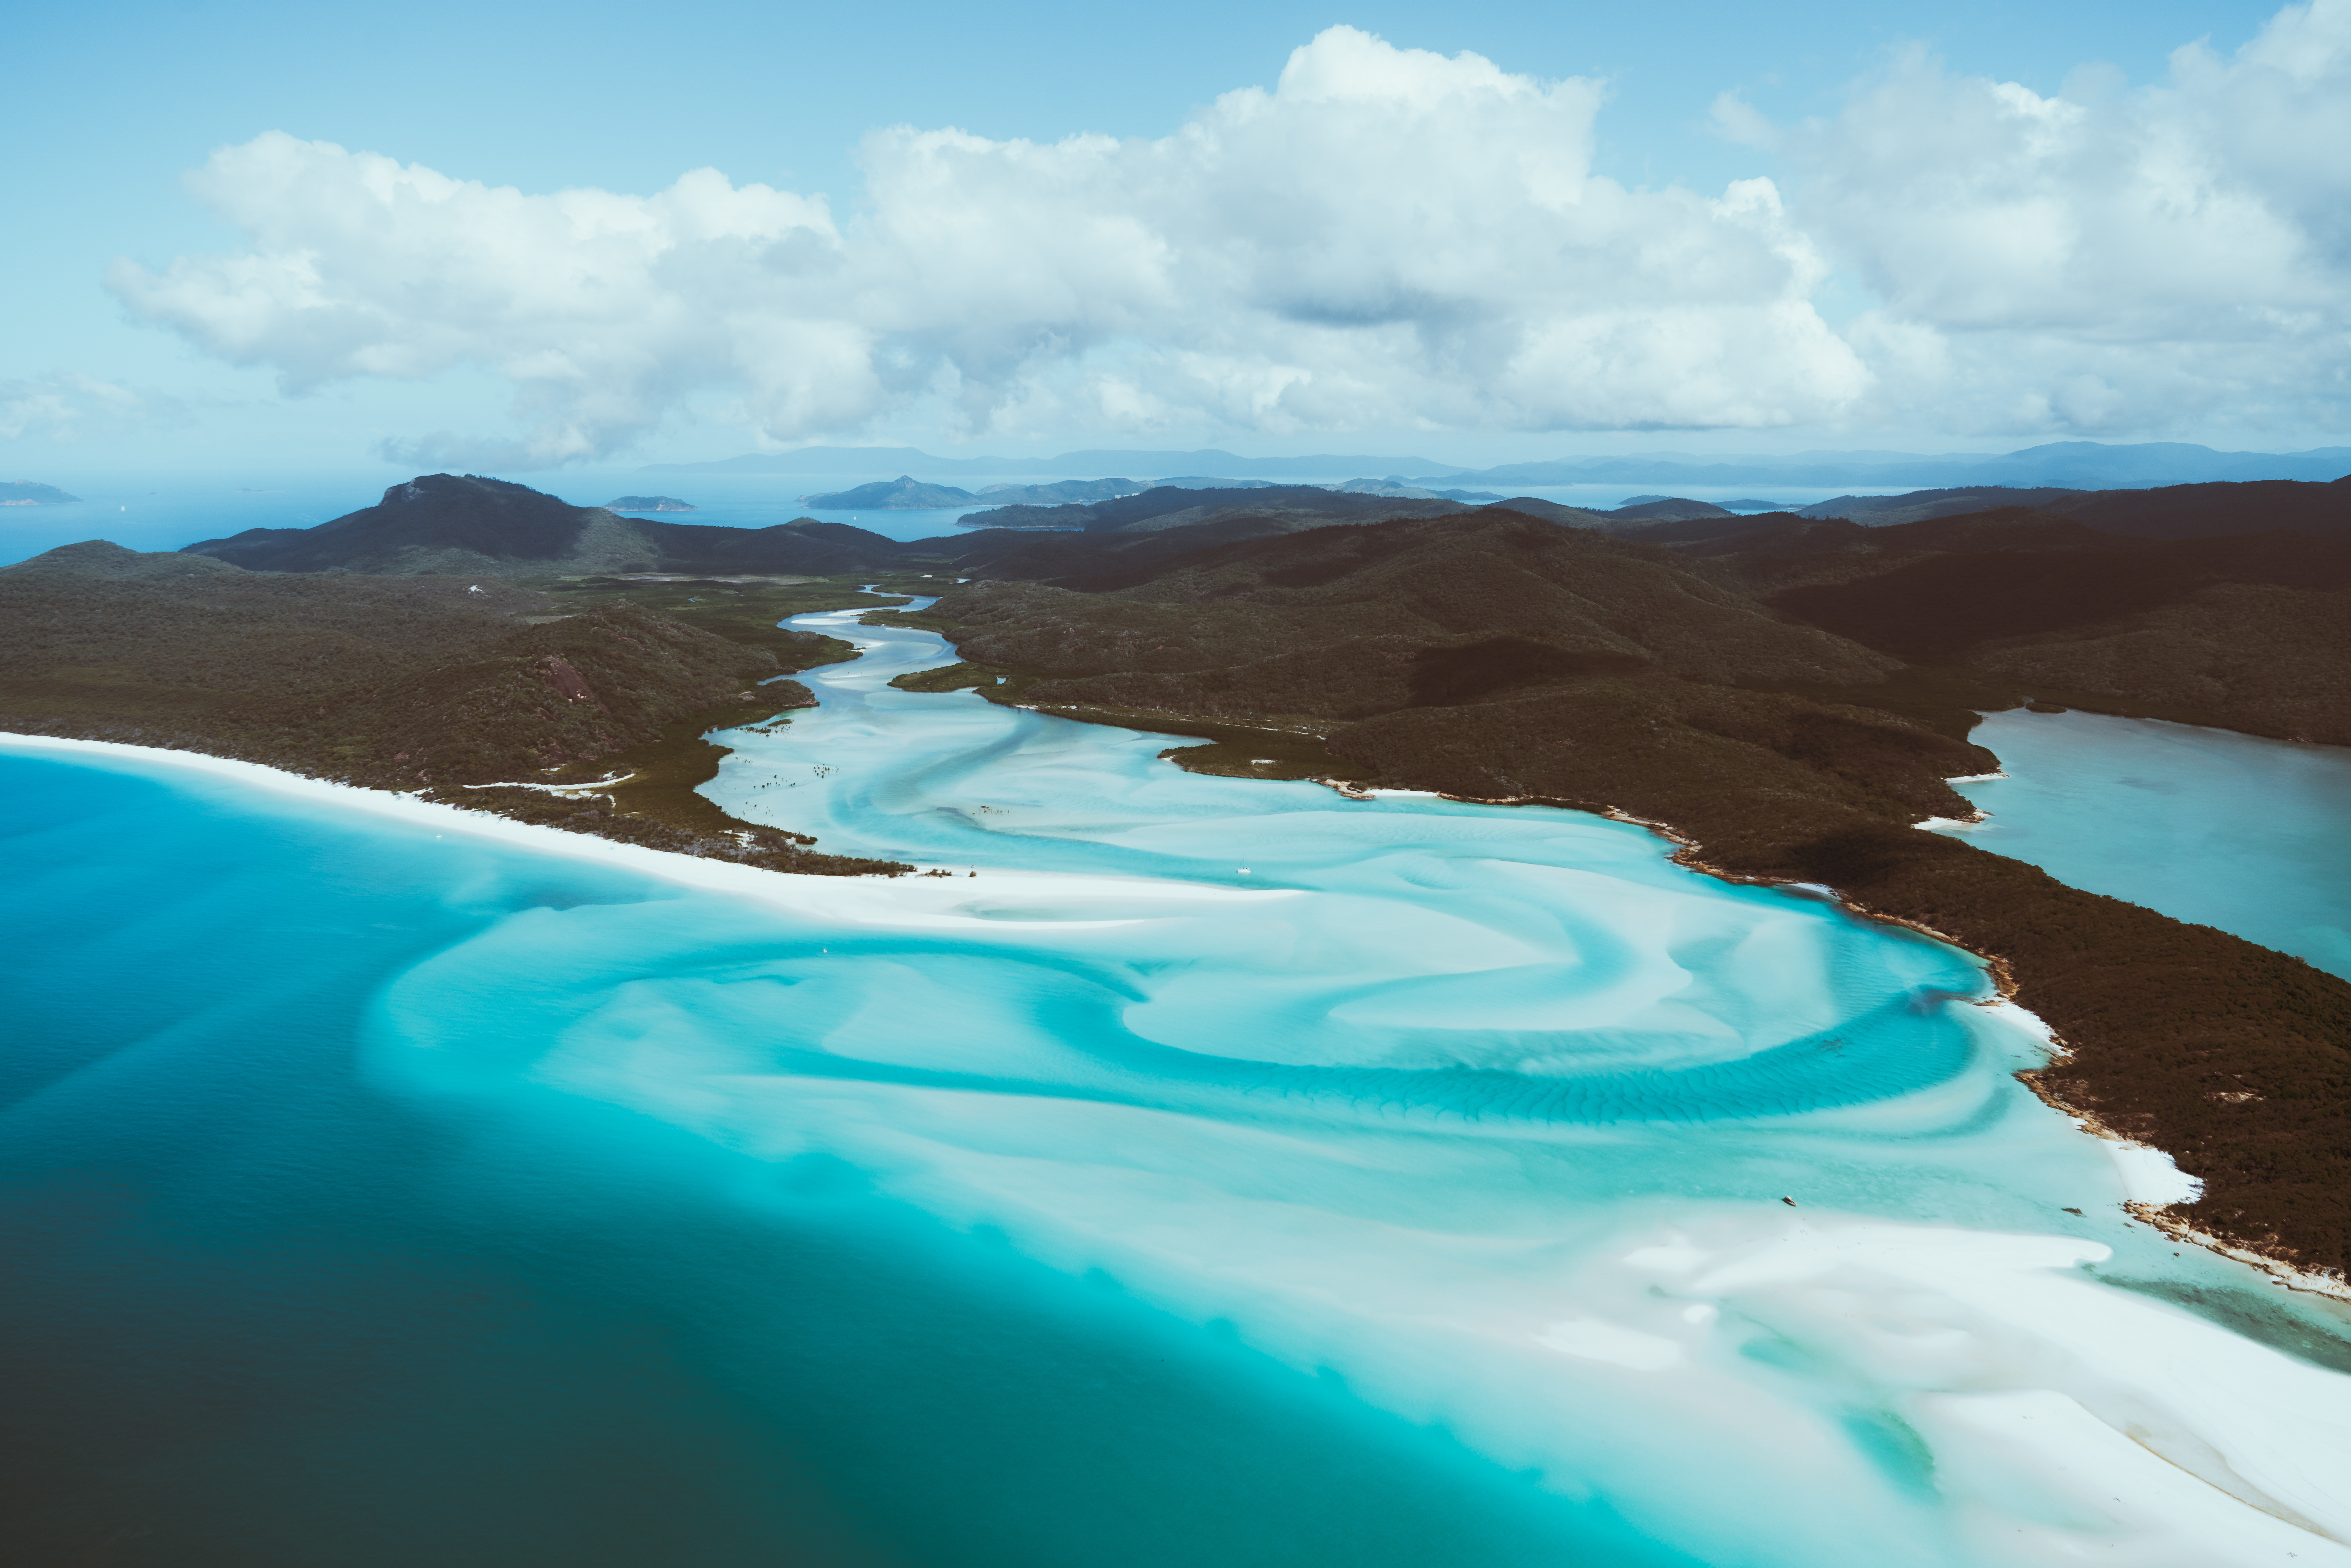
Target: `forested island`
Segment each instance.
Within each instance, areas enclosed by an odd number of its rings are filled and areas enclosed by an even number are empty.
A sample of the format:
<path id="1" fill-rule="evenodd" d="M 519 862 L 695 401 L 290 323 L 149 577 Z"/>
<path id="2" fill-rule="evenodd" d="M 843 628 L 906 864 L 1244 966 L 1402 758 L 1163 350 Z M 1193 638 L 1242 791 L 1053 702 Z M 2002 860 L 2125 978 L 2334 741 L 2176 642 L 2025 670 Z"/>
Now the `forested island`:
<path id="1" fill-rule="evenodd" d="M 1914 823 L 1971 812 L 1946 780 L 1996 765 L 1968 736 L 1980 711 L 2029 703 L 2172 718 L 2293 739 L 2351 744 L 2351 484 L 2215 485 L 2113 493 L 2059 512 L 2008 504 L 1880 527 L 1782 513 L 1748 517 L 1671 497 L 1603 514 L 1520 497 L 1488 507 L 1280 486 L 1238 493 L 1160 487 L 911 545 L 810 520 L 755 531 L 644 522 L 491 481 L 434 475 L 316 530 L 261 530 L 157 557 L 86 543 L 0 572 L 0 727 L 231 754 L 380 788 L 419 789 L 571 828 L 799 871 L 890 872 L 726 819 L 693 791 L 720 754 L 699 736 L 788 710 L 790 687 L 754 684 L 846 653 L 773 626 L 799 610 L 892 602 L 857 586 L 946 593 L 917 619 L 954 641 L 965 663 L 907 682 L 1193 739 L 1169 754 L 1191 768 L 1598 810 L 1653 824 L 1693 867 L 1735 880 L 1824 884 L 1859 912 L 1928 930 L 1986 956 L 2005 989 L 2053 1027 L 2066 1054 L 2030 1080 L 2048 1100 L 2173 1155 L 2206 1189 L 2172 1221 L 2303 1268 L 2341 1273 L 2351 1260 L 2351 985 L 2250 942 L 2090 893 Z M 585 785 L 636 758 L 645 778 L 601 798 L 457 788 L 531 779 Z"/>
<path id="2" fill-rule="evenodd" d="M 1061 481 L 1043 484 L 997 484 L 971 492 L 957 486 L 926 483 L 904 475 L 893 480 L 873 482 L 840 492 L 806 496 L 799 504 L 828 510 L 905 510 L 950 509 L 979 503 L 998 506 L 1011 504 L 1052 506 L 1103 500 L 1145 488 L 1144 485 L 1124 478 Z"/>

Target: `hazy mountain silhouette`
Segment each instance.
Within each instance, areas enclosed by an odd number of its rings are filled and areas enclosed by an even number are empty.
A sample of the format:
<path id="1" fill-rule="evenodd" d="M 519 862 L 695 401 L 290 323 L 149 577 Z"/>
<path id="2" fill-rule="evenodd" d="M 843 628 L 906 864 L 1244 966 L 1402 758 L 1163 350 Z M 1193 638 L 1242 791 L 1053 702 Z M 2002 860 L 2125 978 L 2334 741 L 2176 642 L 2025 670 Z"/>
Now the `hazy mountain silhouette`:
<path id="1" fill-rule="evenodd" d="M 185 553 L 208 556 L 250 570 L 282 572 L 344 571 L 381 575 L 442 573 L 522 576 L 622 571 L 702 571 L 826 575 L 872 570 L 893 561 L 900 547 L 884 537 L 845 525 L 803 519 L 756 530 L 622 517 L 606 508 L 577 507 L 518 484 L 477 476 L 427 475 L 388 488 L 380 503 L 308 529 L 257 529 L 188 546 Z"/>

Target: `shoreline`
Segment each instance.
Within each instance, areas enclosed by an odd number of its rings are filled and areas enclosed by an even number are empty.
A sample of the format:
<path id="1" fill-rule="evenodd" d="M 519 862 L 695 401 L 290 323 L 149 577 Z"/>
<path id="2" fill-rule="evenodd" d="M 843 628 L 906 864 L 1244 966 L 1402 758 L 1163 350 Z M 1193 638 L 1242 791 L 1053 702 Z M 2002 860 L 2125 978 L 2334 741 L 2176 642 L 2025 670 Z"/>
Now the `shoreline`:
<path id="1" fill-rule="evenodd" d="M 1317 779 L 1346 799 L 1365 800 L 1394 793 L 1423 793 L 1469 803 L 1510 806 L 1534 805 L 1581 811 L 1645 829 L 1676 847 L 1669 859 L 1688 871 L 1737 885 L 1818 889 L 1844 912 L 1872 923 L 1901 927 L 1967 954 L 1983 965 L 1996 993 L 1969 1005 L 2009 1008 L 2041 1031 L 2051 1056 L 2043 1066 L 2010 1074 L 2037 1100 L 2073 1123 L 2085 1135 L 2127 1149 L 2148 1151 L 2161 1155 L 2182 1180 L 2196 1185 L 2195 1194 L 2158 1203 L 2127 1197 L 2119 1207 L 2131 1218 L 2169 1237 L 2255 1269 L 2282 1287 L 2351 1304 L 2351 1279 L 2330 1271 L 2307 1269 L 2253 1247 L 2208 1234 L 2170 1211 L 2174 1204 L 2199 1201 L 2205 1183 L 2179 1168 L 2175 1154 L 2117 1131 L 2091 1113 L 2067 1103 L 2041 1079 L 2045 1071 L 2074 1054 L 2052 1025 L 2015 999 L 2018 985 L 2007 958 L 1979 949 L 1922 922 L 1873 909 L 1834 888 L 1728 871 L 1698 858 L 1699 844 L 1671 824 L 1641 817 L 1614 807 L 1599 808 L 1540 797 L 1484 798 L 1430 791 L 1401 791 L 1372 788 L 1336 779 Z"/>
<path id="2" fill-rule="evenodd" d="M 1734 1402 L 1750 1386 L 1790 1390 L 1794 1411 L 1810 1410 L 1807 1388 L 1827 1385 L 1841 1364 L 1791 1388 L 1782 1369 L 1757 1368 L 1737 1355 L 1742 1312 L 1801 1313 L 1824 1292 L 1857 1290 L 1862 1319 L 1876 1302 L 1905 1323 L 1913 1301 L 1951 1304 L 1933 1316 L 1940 1332 L 1956 1317 L 1973 1334 L 2030 1350 L 1962 1358 L 1918 1388 L 1855 1349 L 1850 1375 L 1894 1390 L 1884 1396 L 1899 1418 L 1955 1409 L 1990 1412 L 1991 1419 L 1918 1425 L 1926 1452 L 1965 1456 L 1989 1441 L 2007 1471 L 2057 1472 L 2085 1454 L 2100 1463 L 2074 1491 L 2115 1501 L 2116 1540 L 2158 1539 L 2180 1531 L 2177 1510 L 2192 1509 L 2209 1537 L 2257 1528 L 2312 1557 L 2288 1527 L 2309 1516 L 2340 1530 L 2338 1516 L 2313 1507 L 2291 1486 L 2299 1455 L 2335 1452 L 2341 1437 L 2325 1425 L 2323 1370 L 2285 1359 L 2258 1338 L 2143 1288 L 2148 1280 L 2206 1282 L 2223 1276 L 2236 1296 L 2260 1283 L 2235 1284 L 2238 1270 L 2192 1255 L 2183 1272 L 2158 1272 L 2115 1234 L 2126 1222 L 2089 1198 L 2043 1197 L 2038 1222 L 2026 1213 L 1928 1218 L 1861 1195 L 1832 1204 L 1784 1209 L 1768 1195 L 1698 1195 L 1662 1210 L 1638 1209 L 1561 1261 L 1562 1275 L 1528 1274 L 1518 1260 L 1566 1249 L 1550 1228 L 1489 1219 L 1476 1206 L 1458 1211 L 1475 1223 L 1429 1228 L 1445 1294 L 1430 1306 L 1427 1264 L 1393 1241 L 1397 1217 L 1368 1204 L 1318 1204 L 1354 1222 L 1327 1250 L 1334 1267 L 1294 1272 L 1286 1249 L 1270 1265 L 1187 1273 L 1201 1254 L 1192 1238 L 1253 1234 L 1247 1213 L 1239 1226 L 1180 1186 L 1168 1188 L 1173 1207 L 1096 1207 L 1087 1182 L 1071 1203 L 1045 1202 L 1046 1193 L 1066 1189 L 1092 1146 L 1080 1138 L 1048 1144 L 1063 1124 L 1047 1122 L 1029 1146 L 987 1157 L 1029 1160 L 1041 1146 L 1069 1163 L 1045 1166 L 1035 1188 L 984 1179 L 997 1166 L 952 1166 L 896 1189 L 956 1225 L 999 1224 L 1017 1248 L 1081 1287 L 1093 1270 L 1115 1270 L 1153 1312 L 1178 1312 L 1207 1301 L 1221 1318 L 1249 1310 L 1244 1326 L 1300 1371 L 1310 1373 L 1335 1336 L 1353 1359 L 1347 1365 L 1391 1374 L 1367 1385 L 1373 1407 L 1417 1416 L 1428 1407 L 1410 1367 L 1453 1368 L 1445 1388 L 1468 1387 L 1504 1414 L 1557 1407 L 1547 1379 L 1562 1369 L 1573 1380 L 1558 1386 L 1616 1389 L 1626 1411 L 1666 1405 L 1692 1425 L 1747 1407 Z M 154 777 L 156 763 L 223 780 L 228 805 L 255 784 L 284 800 L 329 802 L 603 862 L 676 862 L 664 852 L 549 840 L 549 832 L 430 802 L 309 779 L 258 765 L 108 743 L 26 744 L 0 735 L 7 753 L 138 765 L 130 777 Z M 680 880 L 766 885 L 768 896 L 820 913 L 897 923 L 929 905 L 998 903 L 988 880 L 922 893 L 925 884 L 827 879 L 828 889 L 748 874 L 752 868 L 668 865 Z M 679 1116 L 662 1124 L 724 1141 L 729 1128 L 761 1125 L 762 1102 L 747 1098 L 729 1122 Z M 1236 889 L 1157 885 L 1204 914 L 1238 906 L 1208 899 L 1265 896 Z M 1510 1427 L 1475 1427 L 1475 1452 L 1508 1459 L 1524 1452 Z M 1675 1366 L 1656 1372 L 1620 1350 L 1677 1345 Z M 2147 1441 L 2126 1421 L 2149 1406 L 2173 1417 Z M 608 1098 L 630 1116 L 660 1115 L 660 1099 L 616 1094 Z M 2074 1231 L 2046 1204 L 2085 1202 L 2094 1219 Z M 1255 1234 L 1278 1240 L 1292 1232 L 1287 1209 L 1276 1209 Z M 2066 1139 L 2072 1130 L 2036 1121 L 2030 1133 L 2034 1148 Z M 2281 1496 L 2295 1511 L 2282 1525 L 2253 1512 Z M 881 1148 L 904 1123 L 876 1112 Z M 1484 1280 L 1458 1260 L 1498 1257 Z M 1832 1317 L 1823 1325 L 1832 1344 L 1852 1331 Z M 796 933 L 798 952 L 816 946 L 816 933 Z M 1388 1179 L 1409 1184 L 1413 1167 L 1399 1164 Z M 1651 1441 L 1687 1439 L 1660 1424 Z M 1337 1298 L 1346 1311 L 1304 1316 Z M 1234 1145 L 1221 1140 L 1201 1145 L 1212 1156 Z M 1357 1259 L 1378 1260 L 1370 1284 Z M 977 926 L 969 910 L 941 915 Z M 1708 1336 L 1729 1308 L 1722 1339 Z M 1188 1233 L 1169 1220 L 1190 1215 Z M 1635 849 L 1646 834 L 1618 837 Z M 463 874 L 463 852 L 447 862 Z"/>
<path id="3" fill-rule="evenodd" d="M 204 753 L 110 742 L 0 731 L 0 756 L 52 753 L 173 767 L 286 796 L 350 809 L 414 827 L 459 831 L 529 852 L 622 869 L 668 883 L 802 912 L 834 904 L 832 912 L 853 917 L 850 905 L 931 907 L 943 915 L 972 892 L 998 894 L 1073 883 L 1174 890 L 1188 894 L 1263 898 L 1280 891 L 1237 889 L 1213 883 L 1045 871 L 980 870 L 977 889 L 962 875 L 843 876 L 819 873 L 791 872 L 684 853 L 526 822 L 405 794 L 317 779 L 261 764 Z"/>
<path id="4" fill-rule="evenodd" d="M 174 767 L 287 796 L 336 805 L 415 826 L 456 831 L 542 852 L 652 873 L 670 881 L 716 891 L 756 891 L 760 878 L 787 874 L 748 865 L 681 854 L 597 836 L 517 821 L 490 810 L 444 804 L 410 792 L 397 792 L 311 777 L 265 764 L 202 752 L 107 741 L 0 731 L 0 753 L 49 752 Z"/>
<path id="5" fill-rule="evenodd" d="M 889 907 L 945 917 L 972 891 L 962 877 L 929 875 L 927 866 L 907 875 L 853 877 L 774 870 L 542 826 L 402 793 L 318 779 L 262 764 L 198 752 L 78 738 L 0 732 L 0 753 L 52 754 L 178 768 L 263 790 L 349 809 L 413 826 L 459 831 L 511 847 L 625 870 L 676 885 L 793 910 L 852 920 L 877 916 Z M 1485 805 L 1535 805 L 1588 814 L 1642 828 L 1675 847 L 1667 858 L 1685 870 L 1738 886 L 1812 886 L 1729 871 L 1698 858 L 1699 844 L 1672 825 L 1620 810 L 1534 797 L 1479 798 L 1442 792 L 1369 787 L 1333 778 L 1311 779 L 1348 800 L 1414 795 Z M 2119 1206 L 2131 1219 L 2257 1270 L 2283 1287 L 2351 1303 L 2351 1281 L 2203 1233 L 2160 1204 L 2126 1197 Z M 1823 888 L 1838 908 L 1862 920 L 1901 927 L 1964 953 L 1981 963 L 1995 992 L 1969 1005 L 2013 1009 L 2041 1031 L 2055 1065 L 2072 1053 L 2052 1025 L 2014 1000 L 2016 983 L 2007 962 L 1919 922 L 1871 909 L 1832 888 Z M 986 893 L 1087 885 L 1127 885 L 1209 896 L 1264 897 L 1264 893 L 1155 878 L 1121 879 L 1071 873 L 993 871 Z M 2037 1100 L 2066 1118 L 2085 1136 L 2159 1154 L 2179 1172 L 2173 1154 L 2118 1133 L 2039 1082 L 2044 1066 L 2011 1074 Z"/>
<path id="6" fill-rule="evenodd" d="M 2132 1218 L 2168 1236 L 2261 1270 L 2277 1283 L 2351 1304 L 2351 1278 L 2323 1270 L 2311 1270 L 2252 1247 L 2210 1235 L 2170 1211 L 2173 1204 L 2199 1201 L 2205 1183 L 2179 1169 L 2176 1154 L 2115 1130 L 2091 1112 L 2069 1103 L 2043 1079 L 2048 1069 L 2073 1058 L 2074 1052 L 2053 1025 L 2014 999 L 2019 987 L 2008 960 L 2001 955 L 1981 951 L 1920 921 L 1872 909 L 1831 888 L 1830 892 L 1840 908 L 1871 922 L 1902 927 L 1968 954 L 1984 965 L 1997 994 L 1971 1005 L 2011 1007 L 2043 1030 L 2051 1056 L 2043 1066 L 2010 1074 L 2039 1102 L 2074 1123 L 2085 1135 L 2126 1148 L 2149 1150 L 2161 1155 L 2184 1179 L 2196 1183 L 2198 1193 L 2160 1204 L 2128 1198 L 2120 1207 Z M 1674 860 L 1694 871 L 1726 881 L 1753 885 L 1792 885 L 1722 871 L 1688 854 L 1676 853 Z M 1640 823 L 1675 842 L 1696 846 L 1663 824 Z M 1625 814 L 1618 820 L 1641 821 Z"/>
<path id="7" fill-rule="evenodd" d="M 1298 780 L 1325 786 L 1343 799 L 1358 800 L 1415 795 L 1486 805 L 1534 805 L 1589 814 L 1642 828 L 1673 846 L 1667 859 L 1687 871 L 1735 885 L 1807 888 L 1823 895 L 1850 915 L 1878 925 L 1900 927 L 1968 955 L 1982 966 L 1995 993 L 1970 1005 L 2010 1008 L 2030 1021 L 2046 1041 L 2047 1061 L 2011 1075 L 2037 1100 L 2070 1121 L 2085 1134 L 2116 1147 L 2158 1155 L 2192 1192 L 2158 1204 L 2129 1197 L 2119 1206 L 2127 1216 L 2172 1238 L 2254 1268 L 2288 1287 L 2351 1303 L 2351 1276 L 2305 1268 L 2252 1246 L 2212 1236 L 2169 1211 L 2171 1206 L 2199 1201 L 2208 1184 L 2180 1168 L 2176 1153 L 2122 1133 L 2063 1099 L 2044 1079 L 2050 1069 L 2074 1059 L 2074 1052 L 2053 1025 L 2016 1000 L 2021 987 L 2011 960 L 1919 920 L 1874 908 L 1834 886 L 1735 872 L 1703 859 L 1701 842 L 1667 821 L 1644 817 L 1618 807 L 1543 796 L 1490 797 L 1366 784 L 1329 775 L 1308 775 Z M 978 686 L 982 699 L 1083 723 L 1199 737 L 1207 729 L 1291 737 L 1298 730 L 1214 720 L 1186 722 L 1187 716 L 1163 710 L 1123 710 L 1021 702 L 1016 692 Z M 1213 741 L 1207 746 L 1171 748 L 1161 756 L 1187 770 L 1213 777 L 1267 777 L 1213 765 L 1197 766 L 1184 753 L 1222 750 L 1230 741 Z M 1991 814 L 1978 810 L 1966 819 L 1932 818 L 1912 824 L 1914 830 L 1966 831 L 1990 826 Z M 2004 768 L 1989 773 L 1961 776 L 1946 783 L 2008 778 Z"/>

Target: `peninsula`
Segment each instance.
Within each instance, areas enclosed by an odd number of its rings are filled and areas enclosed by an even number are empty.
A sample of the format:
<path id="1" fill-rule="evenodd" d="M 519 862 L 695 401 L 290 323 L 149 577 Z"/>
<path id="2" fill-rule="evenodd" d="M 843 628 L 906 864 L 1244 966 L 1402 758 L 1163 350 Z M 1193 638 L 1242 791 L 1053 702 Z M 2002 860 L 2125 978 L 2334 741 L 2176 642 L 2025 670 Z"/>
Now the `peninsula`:
<path id="1" fill-rule="evenodd" d="M 779 619 L 813 610 L 904 602 L 836 579 L 517 579 L 249 571 L 202 554 L 139 552 L 89 540 L 0 570 L 0 729 L 203 752 L 676 852 L 818 874 L 897 874 L 913 868 L 896 862 L 820 853 L 808 838 L 733 820 L 698 793 L 726 751 L 702 739 L 708 731 L 779 719 L 813 698 L 786 674 L 853 654 L 846 643 L 778 630 Z"/>

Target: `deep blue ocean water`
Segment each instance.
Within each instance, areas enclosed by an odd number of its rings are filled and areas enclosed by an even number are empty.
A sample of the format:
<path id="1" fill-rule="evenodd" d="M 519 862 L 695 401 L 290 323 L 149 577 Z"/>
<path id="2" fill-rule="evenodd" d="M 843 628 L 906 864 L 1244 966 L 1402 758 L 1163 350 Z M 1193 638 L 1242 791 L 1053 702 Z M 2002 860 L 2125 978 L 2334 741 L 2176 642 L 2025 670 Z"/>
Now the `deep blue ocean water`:
<path id="1" fill-rule="evenodd" d="M 2010 1079 L 2038 1050 L 1967 956 L 1792 891 L 1727 886 L 1673 868 L 1649 834 L 1586 816 L 1188 776 L 1158 758 L 1170 740 L 885 686 L 892 674 L 948 656 L 926 633 L 856 630 L 868 656 L 809 676 L 824 706 L 768 734 L 742 731 L 711 793 L 737 810 L 953 873 L 892 883 L 758 877 L 751 896 L 139 760 L 0 750 L 7 1047 L 0 1059 L 0 1324 L 11 1561 L 136 1564 L 1960 1564 L 2069 1561 L 2093 1548 L 2141 1563 L 2344 1560 L 2331 1544 L 2231 1498 L 2247 1475 L 2307 1515 L 2327 1501 L 2260 1441 L 2308 1458 L 2351 1379 L 2282 1345 L 2325 1331 L 2325 1312 L 2126 1221 L 2122 1167 Z"/>

